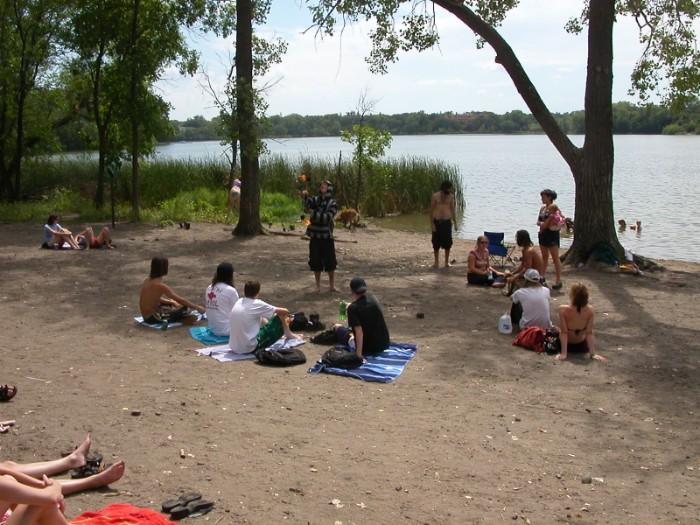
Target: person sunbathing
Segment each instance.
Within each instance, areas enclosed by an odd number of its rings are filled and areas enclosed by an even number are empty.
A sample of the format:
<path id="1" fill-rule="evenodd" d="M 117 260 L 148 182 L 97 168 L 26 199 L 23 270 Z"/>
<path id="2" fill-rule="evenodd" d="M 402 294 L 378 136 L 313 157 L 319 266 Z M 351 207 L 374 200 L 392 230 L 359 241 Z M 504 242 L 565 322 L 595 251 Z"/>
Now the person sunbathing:
<path id="1" fill-rule="evenodd" d="M 61 226 L 58 222 L 59 216 L 54 214 L 48 216 L 47 222 L 43 228 L 43 235 L 41 247 L 45 249 L 63 249 L 64 243 L 68 244 L 70 249 L 81 249 L 71 231 Z"/>
<path id="2" fill-rule="evenodd" d="M 561 351 L 555 358 L 559 360 L 566 360 L 569 353 L 588 355 L 592 359 L 604 361 L 605 357 L 595 353 L 595 339 L 593 334 L 594 310 L 588 302 L 589 294 L 587 287 L 581 283 L 576 283 L 571 286 L 569 294 L 571 304 L 560 306 L 559 311 L 559 335 Z"/>
<path id="3" fill-rule="evenodd" d="M 76 236 L 77 243 L 87 249 L 96 249 L 100 248 L 113 249 L 112 241 L 109 228 L 103 227 L 99 235 L 95 236 L 93 229 L 90 226 L 85 229 Z"/>
<path id="4" fill-rule="evenodd" d="M 140 293 L 139 307 L 145 323 L 152 324 L 158 324 L 166 322 L 176 322 L 181 320 L 189 314 L 189 308 L 202 313 L 206 311 L 204 307 L 193 303 L 176 294 L 169 286 L 162 282 L 162 278 L 168 274 L 168 258 L 160 256 L 152 258 L 149 277 L 144 280 Z"/>
<path id="5" fill-rule="evenodd" d="M 64 506 L 64 496 L 78 492 L 106 486 L 121 479 L 125 470 L 124 461 L 119 461 L 97 474 L 80 479 L 61 480 L 48 477 L 73 469 L 85 466 L 91 442 L 89 433 L 82 443 L 69 455 L 60 459 L 36 463 L 22 464 L 10 461 L 0 462 L 0 524 L 15 525 L 64 525 L 68 523 L 63 514 Z"/>

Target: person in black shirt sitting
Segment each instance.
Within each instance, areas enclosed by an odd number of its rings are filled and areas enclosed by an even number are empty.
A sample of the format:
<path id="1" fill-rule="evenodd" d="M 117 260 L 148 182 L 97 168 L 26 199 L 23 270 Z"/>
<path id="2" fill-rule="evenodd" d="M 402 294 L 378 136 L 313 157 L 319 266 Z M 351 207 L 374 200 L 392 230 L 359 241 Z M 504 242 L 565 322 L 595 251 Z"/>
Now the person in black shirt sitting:
<path id="1" fill-rule="evenodd" d="M 367 294 L 367 286 L 365 280 L 359 277 L 354 277 L 350 283 L 353 302 L 347 307 L 347 313 L 349 328 L 337 325 L 336 330 L 339 341 L 348 344 L 352 347 L 354 341 L 355 351 L 359 357 L 377 354 L 388 348 L 390 342 L 388 329 L 380 305 L 373 296 Z"/>

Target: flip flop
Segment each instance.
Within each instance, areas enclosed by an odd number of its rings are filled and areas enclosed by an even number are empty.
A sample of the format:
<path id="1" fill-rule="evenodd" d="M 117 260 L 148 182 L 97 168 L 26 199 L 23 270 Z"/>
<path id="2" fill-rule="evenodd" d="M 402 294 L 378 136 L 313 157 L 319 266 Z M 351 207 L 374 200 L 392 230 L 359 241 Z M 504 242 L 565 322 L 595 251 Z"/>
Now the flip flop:
<path id="1" fill-rule="evenodd" d="M 14 398 L 18 390 L 16 386 L 7 384 L 3 384 L 5 385 L 0 385 L 0 402 L 7 402 Z"/>

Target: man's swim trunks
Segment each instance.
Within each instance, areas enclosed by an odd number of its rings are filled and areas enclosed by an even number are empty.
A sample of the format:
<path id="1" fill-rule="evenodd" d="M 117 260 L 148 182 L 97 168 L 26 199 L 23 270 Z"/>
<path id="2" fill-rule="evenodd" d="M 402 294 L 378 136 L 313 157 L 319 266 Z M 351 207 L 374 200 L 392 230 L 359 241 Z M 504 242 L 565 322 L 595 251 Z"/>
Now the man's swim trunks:
<path id="1" fill-rule="evenodd" d="M 452 236 L 452 223 L 451 219 L 434 219 L 433 222 L 435 226 L 435 230 L 432 234 L 432 242 L 433 250 L 436 251 L 441 248 L 447 250 L 451 248 L 453 243 Z"/>

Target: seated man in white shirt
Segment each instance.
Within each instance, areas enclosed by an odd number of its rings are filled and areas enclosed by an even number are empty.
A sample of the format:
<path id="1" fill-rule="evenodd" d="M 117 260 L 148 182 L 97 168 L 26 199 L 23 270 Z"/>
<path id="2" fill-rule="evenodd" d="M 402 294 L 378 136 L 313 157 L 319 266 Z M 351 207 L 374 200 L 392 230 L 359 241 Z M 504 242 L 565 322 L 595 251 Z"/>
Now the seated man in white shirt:
<path id="1" fill-rule="evenodd" d="M 513 325 L 517 326 L 521 329 L 531 326 L 540 327 L 546 329 L 551 328 L 552 325 L 550 315 L 550 290 L 541 284 L 541 277 L 539 272 L 533 268 L 529 268 L 524 274 L 525 286 L 515 291 L 511 297 L 512 301 L 511 318 Z"/>
<path id="2" fill-rule="evenodd" d="M 231 312 L 229 346 L 231 351 L 238 354 L 252 353 L 256 350 L 258 342 L 257 338 L 262 325 L 270 323 L 270 338 L 273 342 L 283 336 L 290 338 L 301 338 L 301 336 L 292 333 L 289 328 L 288 319 L 290 313 L 288 309 L 273 306 L 257 298 L 260 290 L 260 283 L 256 281 L 246 281 L 244 288 L 244 296 L 236 302 Z"/>

